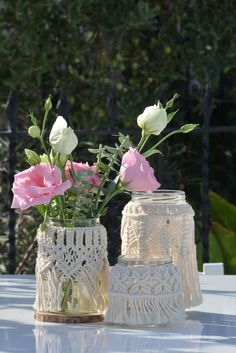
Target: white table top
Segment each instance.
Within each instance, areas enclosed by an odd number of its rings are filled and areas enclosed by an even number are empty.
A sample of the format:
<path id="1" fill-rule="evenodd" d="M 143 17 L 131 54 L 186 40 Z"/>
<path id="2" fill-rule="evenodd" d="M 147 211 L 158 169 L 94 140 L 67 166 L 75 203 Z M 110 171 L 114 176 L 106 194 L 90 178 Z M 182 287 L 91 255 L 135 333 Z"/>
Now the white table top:
<path id="1" fill-rule="evenodd" d="M 104 323 L 94 324 L 77 324 L 77 325 L 41 323 L 33 319 L 33 305 L 35 293 L 35 281 L 33 276 L 19 276 L 1 275 L 0 280 L 0 353 L 7 353 L 121 353 L 125 352 L 136 353 L 181 353 L 190 352 L 213 353 L 236 353 L 236 276 L 200 276 L 201 287 L 203 292 L 204 301 L 202 305 L 198 306 L 187 312 L 187 317 L 185 323 L 167 327 L 145 328 L 131 328 L 105 325 Z"/>

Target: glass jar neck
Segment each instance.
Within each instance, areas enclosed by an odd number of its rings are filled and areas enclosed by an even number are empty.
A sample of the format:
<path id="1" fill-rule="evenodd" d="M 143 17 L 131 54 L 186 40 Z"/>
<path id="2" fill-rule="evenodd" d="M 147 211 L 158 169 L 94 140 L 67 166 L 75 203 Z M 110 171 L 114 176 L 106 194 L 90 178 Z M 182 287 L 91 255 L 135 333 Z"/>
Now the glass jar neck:
<path id="1" fill-rule="evenodd" d="M 142 257 L 135 257 L 123 255 L 122 255 L 118 257 L 118 263 L 121 265 L 125 266 L 144 267 L 153 267 L 165 265 L 173 262 L 170 256 L 157 258 L 149 259 L 149 260 L 141 258 Z"/>
<path id="2" fill-rule="evenodd" d="M 154 204 L 152 203 L 163 204 L 172 204 L 185 203 L 185 195 L 184 191 L 176 190 L 156 190 L 158 191 L 150 192 L 133 192 L 132 195 L 132 200 L 133 202 L 142 203 L 149 203 Z"/>
<path id="3" fill-rule="evenodd" d="M 85 219 L 83 218 L 76 218 L 76 217 L 71 219 L 53 218 L 48 218 L 47 221 L 48 226 L 61 227 L 66 227 L 70 228 L 79 227 L 92 227 L 100 224 L 100 219 L 98 218 Z"/>

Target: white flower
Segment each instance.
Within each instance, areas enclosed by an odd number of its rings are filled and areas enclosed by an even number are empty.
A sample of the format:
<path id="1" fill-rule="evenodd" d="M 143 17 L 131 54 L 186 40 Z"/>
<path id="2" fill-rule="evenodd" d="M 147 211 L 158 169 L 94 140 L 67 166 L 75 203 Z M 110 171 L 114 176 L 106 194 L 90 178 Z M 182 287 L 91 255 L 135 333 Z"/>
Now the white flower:
<path id="1" fill-rule="evenodd" d="M 146 133 L 149 134 L 159 135 L 164 128 L 166 127 L 167 123 L 167 114 L 165 109 L 161 108 L 157 105 L 152 105 L 154 106 L 149 106 L 145 108 L 144 112 L 140 115 L 138 116 L 137 121 L 138 126 Z"/>
<path id="2" fill-rule="evenodd" d="M 50 133 L 49 140 L 52 147 L 58 152 L 66 155 L 71 154 L 71 153 L 76 147 L 78 143 L 78 141 L 77 137 L 74 132 L 70 127 L 67 127 L 67 123 L 65 119 L 61 116 L 58 116 L 55 122 L 52 127 L 52 129 Z"/>

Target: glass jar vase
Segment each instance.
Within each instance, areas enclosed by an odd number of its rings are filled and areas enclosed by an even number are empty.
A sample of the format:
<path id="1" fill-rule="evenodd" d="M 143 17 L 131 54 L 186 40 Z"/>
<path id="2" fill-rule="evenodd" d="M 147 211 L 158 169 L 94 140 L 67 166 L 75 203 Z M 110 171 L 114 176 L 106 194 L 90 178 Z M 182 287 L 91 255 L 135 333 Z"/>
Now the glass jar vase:
<path id="1" fill-rule="evenodd" d="M 168 261 L 168 259 L 172 259 L 174 265 L 176 265 L 180 271 L 183 290 L 185 307 L 190 307 L 200 304 L 202 300 L 200 289 L 196 258 L 196 252 L 194 232 L 194 212 L 192 208 L 186 201 L 184 192 L 175 190 L 160 190 L 151 193 L 139 192 L 133 192 L 131 201 L 124 207 L 121 226 L 122 250 L 122 258 L 132 258 L 136 260 L 147 261 Z"/>
<path id="2" fill-rule="evenodd" d="M 66 219 L 62 220 L 58 219 L 49 219 L 45 229 L 39 228 L 37 233 L 38 249 L 36 264 L 36 285 L 35 318 L 40 321 L 68 323 L 85 322 L 94 322 L 103 320 L 105 312 L 107 308 L 107 300 L 109 265 L 107 258 L 107 238 L 105 226 L 101 225 L 99 219 Z"/>

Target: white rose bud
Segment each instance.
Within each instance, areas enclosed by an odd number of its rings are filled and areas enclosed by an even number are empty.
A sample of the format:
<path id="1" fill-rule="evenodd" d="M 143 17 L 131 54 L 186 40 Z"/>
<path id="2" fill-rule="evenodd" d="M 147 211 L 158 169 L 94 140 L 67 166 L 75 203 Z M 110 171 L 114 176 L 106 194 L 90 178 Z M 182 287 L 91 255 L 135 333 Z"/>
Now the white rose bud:
<path id="1" fill-rule="evenodd" d="M 71 154 L 71 153 L 76 147 L 78 143 L 78 141 L 77 137 L 74 132 L 71 128 L 67 126 L 67 122 L 66 121 L 62 116 L 58 116 L 54 124 L 50 133 L 49 140 L 52 147 L 58 152 L 66 155 Z"/>
<path id="2" fill-rule="evenodd" d="M 153 106 L 146 107 L 144 111 L 141 115 L 138 116 L 137 121 L 138 126 L 146 133 L 149 134 L 159 135 L 166 126 L 168 121 L 167 120 L 167 114 L 165 109 L 161 108 L 157 105 L 153 105 Z"/>

